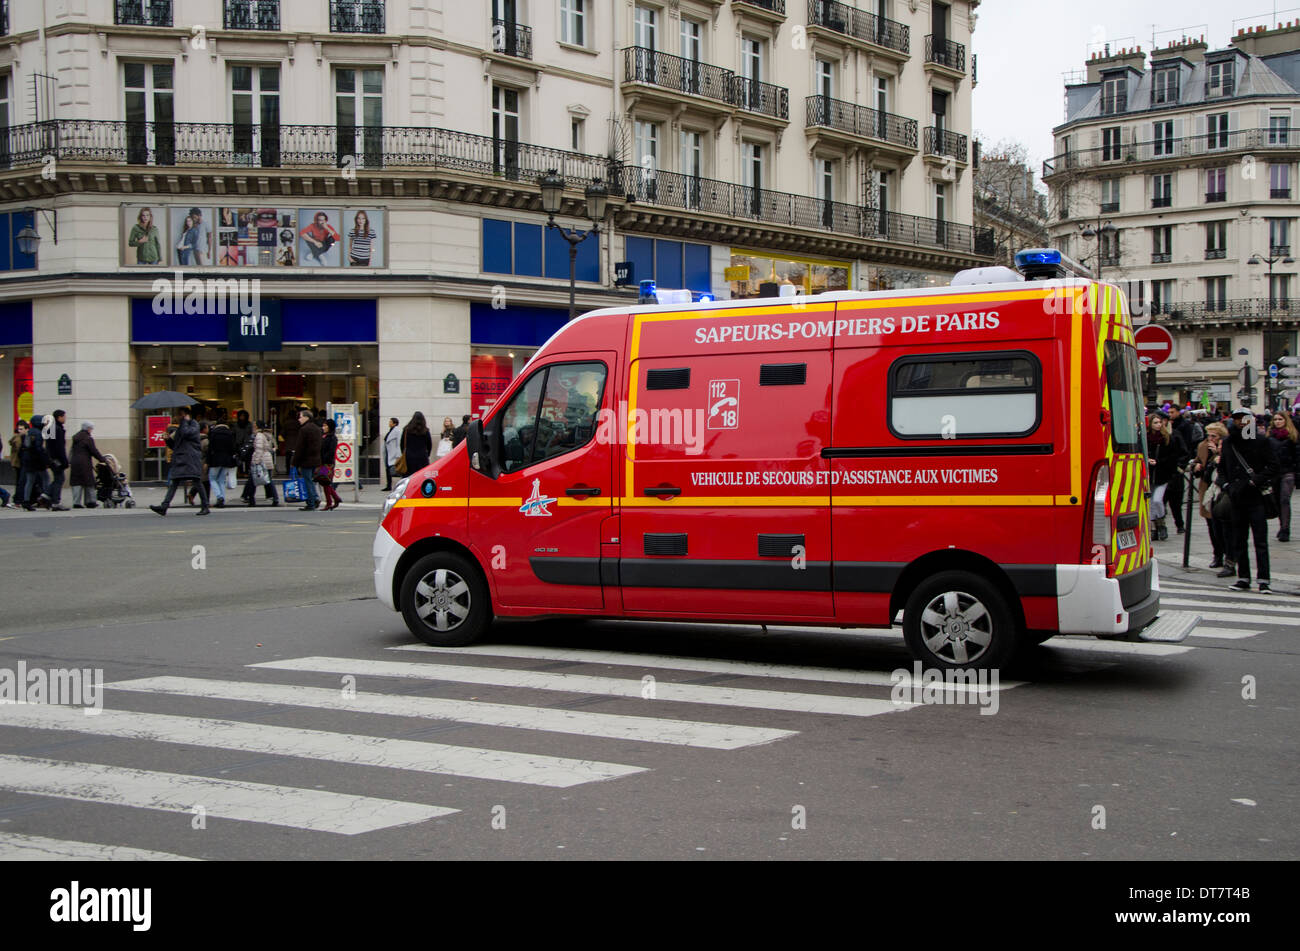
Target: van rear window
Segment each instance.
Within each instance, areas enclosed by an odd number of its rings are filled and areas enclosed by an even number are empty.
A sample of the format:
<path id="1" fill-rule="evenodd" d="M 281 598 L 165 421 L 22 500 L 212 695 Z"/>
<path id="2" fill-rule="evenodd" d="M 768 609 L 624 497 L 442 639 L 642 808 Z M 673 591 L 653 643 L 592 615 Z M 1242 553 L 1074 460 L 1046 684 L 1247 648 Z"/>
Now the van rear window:
<path id="1" fill-rule="evenodd" d="M 1013 438 L 1028 435 L 1036 430 L 1041 418 L 1041 369 L 1038 359 L 1029 352 L 976 353 L 911 356 L 898 360 L 891 366 L 889 392 L 889 427 L 895 436 L 907 439 Z"/>

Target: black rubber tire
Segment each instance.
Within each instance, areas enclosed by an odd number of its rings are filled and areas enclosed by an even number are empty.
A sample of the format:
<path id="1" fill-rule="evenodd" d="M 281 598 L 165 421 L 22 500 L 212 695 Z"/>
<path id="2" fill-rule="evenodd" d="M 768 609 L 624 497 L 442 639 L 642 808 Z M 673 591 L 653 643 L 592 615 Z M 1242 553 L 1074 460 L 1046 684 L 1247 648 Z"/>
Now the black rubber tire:
<path id="1" fill-rule="evenodd" d="M 985 577 L 969 572 L 956 570 L 942 572 L 923 581 L 911 594 L 904 609 L 903 627 L 905 641 L 913 656 L 925 666 L 941 669 L 997 669 L 1010 663 L 1022 643 L 1022 636 L 1014 615 L 1000 589 Z M 956 592 L 979 601 L 983 605 L 989 639 L 982 652 L 962 662 L 956 659 L 956 651 L 942 645 L 938 654 L 928 648 L 922 633 L 922 615 L 928 603 L 948 592 Z"/>
<path id="2" fill-rule="evenodd" d="M 489 626 L 492 616 L 488 587 L 477 565 L 460 555 L 449 552 L 435 552 L 419 559 L 407 571 L 400 586 L 398 604 L 408 628 L 416 638 L 432 646 L 452 647 L 468 645 L 480 637 Z M 468 587 L 468 613 L 454 626 L 442 632 L 419 616 L 420 598 L 417 589 L 421 581 L 440 569 L 451 572 L 460 577 Z"/>

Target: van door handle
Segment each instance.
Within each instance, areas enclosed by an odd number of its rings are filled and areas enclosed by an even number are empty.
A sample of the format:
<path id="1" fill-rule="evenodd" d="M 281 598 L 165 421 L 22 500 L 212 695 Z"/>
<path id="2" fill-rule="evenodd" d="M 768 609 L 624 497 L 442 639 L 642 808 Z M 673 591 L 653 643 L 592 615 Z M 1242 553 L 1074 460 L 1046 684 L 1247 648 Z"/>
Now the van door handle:
<path id="1" fill-rule="evenodd" d="M 567 496 L 576 497 L 595 497 L 601 495 L 601 489 L 598 487 L 570 487 L 565 490 Z"/>
<path id="2" fill-rule="evenodd" d="M 652 497 L 661 496 L 676 496 L 680 495 L 682 490 L 678 487 L 670 486 L 661 486 L 643 489 L 643 495 Z"/>

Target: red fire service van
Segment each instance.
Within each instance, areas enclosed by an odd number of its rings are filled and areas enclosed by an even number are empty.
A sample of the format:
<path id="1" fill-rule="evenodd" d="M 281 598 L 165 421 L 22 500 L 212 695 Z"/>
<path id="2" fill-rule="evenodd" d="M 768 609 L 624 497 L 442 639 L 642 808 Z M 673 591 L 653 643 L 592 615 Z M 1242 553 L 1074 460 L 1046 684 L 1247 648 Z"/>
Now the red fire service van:
<path id="1" fill-rule="evenodd" d="M 917 659 L 937 668 L 997 668 L 1019 648 L 1061 633 L 1136 640 L 1181 641 L 1200 618 L 1160 610 L 1158 572 L 1150 544 L 1147 467 L 1138 361 L 1124 295 L 1113 286 L 1068 276 L 1068 259 L 1046 250 L 1018 254 L 1017 267 L 962 272 L 948 288 L 690 303 L 688 292 L 661 292 L 670 303 L 598 310 L 570 322 L 548 341 L 457 449 L 401 481 L 386 501 L 373 549 L 377 598 L 402 614 L 415 637 L 434 645 L 463 646 L 483 634 L 493 617 L 570 616 L 889 628 L 901 611 L 904 641 Z"/>

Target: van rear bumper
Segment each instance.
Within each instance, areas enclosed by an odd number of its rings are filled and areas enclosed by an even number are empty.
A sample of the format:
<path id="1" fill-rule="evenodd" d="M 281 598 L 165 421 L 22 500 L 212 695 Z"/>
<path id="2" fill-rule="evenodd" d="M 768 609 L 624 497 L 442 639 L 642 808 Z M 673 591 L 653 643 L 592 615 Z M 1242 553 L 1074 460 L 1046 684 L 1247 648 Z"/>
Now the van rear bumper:
<path id="1" fill-rule="evenodd" d="M 1124 605 L 1119 579 L 1107 577 L 1104 565 L 1057 565 L 1057 600 L 1059 632 L 1063 634 L 1084 634 L 1133 640 L 1182 641 L 1195 624 L 1177 625 L 1178 630 L 1166 631 L 1163 627 L 1149 631 L 1155 637 L 1143 637 L 1160 613 L 1160 594 L 1158 565 L 1153 559 L 1149 564 L 1151 589 L 1147 596 L 1127 609 Z"/>
<path id="2" fill-rule="evenodd" d="M 372 548 L 375 590 L 379 601 L 391 610 L 397 610 L 393 594 L 393 582 L 395 569 L 405 549 L 381 526 L 377 531 Z"/>

